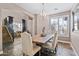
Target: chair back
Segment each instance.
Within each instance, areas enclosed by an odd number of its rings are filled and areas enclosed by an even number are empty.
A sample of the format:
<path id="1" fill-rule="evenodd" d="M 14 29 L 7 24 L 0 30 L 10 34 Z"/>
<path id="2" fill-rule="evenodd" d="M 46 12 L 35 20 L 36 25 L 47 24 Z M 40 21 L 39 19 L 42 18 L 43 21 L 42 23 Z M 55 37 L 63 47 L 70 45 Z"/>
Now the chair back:
<path id="1" fill-rule="evenodd" d="M 31 54 L 33 51 L 33 47 L 32 38 L 30 34 L 26 32 L 23 32 L 21 35 L 22 40 L 22 44 L 23 52 L 24 53 L 27 55 L 31 55 Z"/>
<path id="2" fill-rule="evenodd" d="M 57 44 L 58 37 L 58 33 L 56 32 L 55 32 L 52 43 L 53 48 L 55 49 Z"/>

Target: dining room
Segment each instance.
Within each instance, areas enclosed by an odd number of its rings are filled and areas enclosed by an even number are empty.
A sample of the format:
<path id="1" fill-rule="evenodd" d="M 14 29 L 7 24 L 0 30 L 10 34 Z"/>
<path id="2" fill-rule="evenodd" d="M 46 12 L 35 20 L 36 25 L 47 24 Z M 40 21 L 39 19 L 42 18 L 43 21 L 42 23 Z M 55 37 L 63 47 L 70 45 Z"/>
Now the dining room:
<path id="1" fill-rule="evenodd" d="M 2 32 L 4 35 L 3 34 L 3 38 L 2 42 L 3 40 L 2 47 L 3 53 L 0 55 L 7 56 L 75 56 L 75 54 L 71 46 L 71 38 L 70 40 L 71 36 L 70 37 L 71 33 L 71 21 L 72 5 L 77 6 L 77 4 L 73 3 L 54 3 L 56 4 L 52 3 L 15 3 L 13 4 L 9 3 L 11 4 L 3 3 L 5 4 L 0 4 L 2 9 L 1 10 L 2 15 L 1 19 L 2 21 L 2 25 L 5 25 L 3 29 L 5 28 L 6 30 L 4 31 L 8 31 L 7 35 L 11 38 L 12 37 L 13 39 L 6 40 L 6 37 L 4 33 Z M 11 31 L 9 31 L 9 29 L 13 29 L 13 32 Z M 13 33 L 13 36 L 12 35 L 11 33 Z"/>

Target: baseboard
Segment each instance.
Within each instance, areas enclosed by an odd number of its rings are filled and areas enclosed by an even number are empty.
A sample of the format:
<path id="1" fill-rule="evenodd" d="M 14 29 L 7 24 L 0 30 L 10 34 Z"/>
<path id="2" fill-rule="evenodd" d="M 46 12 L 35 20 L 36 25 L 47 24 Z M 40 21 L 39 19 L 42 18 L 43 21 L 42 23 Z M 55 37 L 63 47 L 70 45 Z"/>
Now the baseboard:
<path id="1" fill-rule="evenodd" d="M 76 56 L 78 56 L 78 55 L 72 43 L 71 42 L 71 47 L 73 50 Z"/>
<path id="2" fill-rule="evenodd" d="M 58 40 L 58 42 L 67 43 L 71 44 L 69 43 L 71 42 L 61 40 Z"/>
<path id="3" fill-rule="evenodd" d="M 0 54 L 3 54 L 3 51 L 0 51 Z"/>

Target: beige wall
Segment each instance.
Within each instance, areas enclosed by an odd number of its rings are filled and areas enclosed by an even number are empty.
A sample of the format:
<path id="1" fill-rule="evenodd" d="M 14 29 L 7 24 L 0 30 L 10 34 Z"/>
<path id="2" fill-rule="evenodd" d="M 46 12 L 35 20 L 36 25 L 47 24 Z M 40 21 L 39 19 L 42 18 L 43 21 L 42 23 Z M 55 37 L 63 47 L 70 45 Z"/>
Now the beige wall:
<path id="1" fill-rule="evenodd" d="M 0 54 L 2 51 L 2 23 L 1 20 L 2 22 L 1 17 L 1 9 L 0 11 Z"/>
<path id="2" fill-rule="evenodd" d="M 0 53 L 2 50 L 2 32 L 1 34 L 2 30 L 2 27 L 0 25 Z"/>
<path id="3" fill-rule="evenodd" d="M 36 18 L 36 23 L 37 21 L 36 25 L 35 29 L 36 29 L 37 34 L 42 32 L 42 28 L 45 27 L 45 32 L 48 33 L 49 29 L 49 16 L 45 16 L 43 20 L 41 15 L 37 15 Z"/>
<path id="4" fill-rule="evenodd" d="M 73 47 L 78 55 L 79 55 L 79 31 L 74 31 L 76 32 L 72 32 L 71 35 L 71 42 Z"/>
<path id="5" fill-rule="evenodd" d="M 73 25 L 73 19 L 72 12 L 76 12 L 76 9 L 79 4 L 77 4 L 72 8 L 71 13 L 71 42 L 74 49 L 78 56 L 79 54 L 79 31 L 73 31 L 72 33 Z"/>
<path id="6" fill-rule="evenodd" d="M 48 15 L 51 17 L 58 17 L 63 15 L 67 15 L 70 14 L 70 10 L 68 11 L 60 12 L 60 13 Z"/>

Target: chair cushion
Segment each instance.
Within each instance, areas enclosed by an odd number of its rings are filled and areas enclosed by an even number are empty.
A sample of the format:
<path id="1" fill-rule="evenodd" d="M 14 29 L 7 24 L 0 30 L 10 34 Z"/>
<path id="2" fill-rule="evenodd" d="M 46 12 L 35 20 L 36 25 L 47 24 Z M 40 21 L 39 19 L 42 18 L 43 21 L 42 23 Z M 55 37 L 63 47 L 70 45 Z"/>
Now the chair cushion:
<path id="1" fill-rule="evenodd" d="M 41 50 L 41 47 L 37 46 L 33 46 L 33 50 L 32 55 L 34 55 L 39 51 Z"/>
<path id="2" fill-rule="evenodd" d="M 48 42 L 47 43 L 43 45 L 43 47 L 48 48 L 53 48 L 52 43 Z"/>

